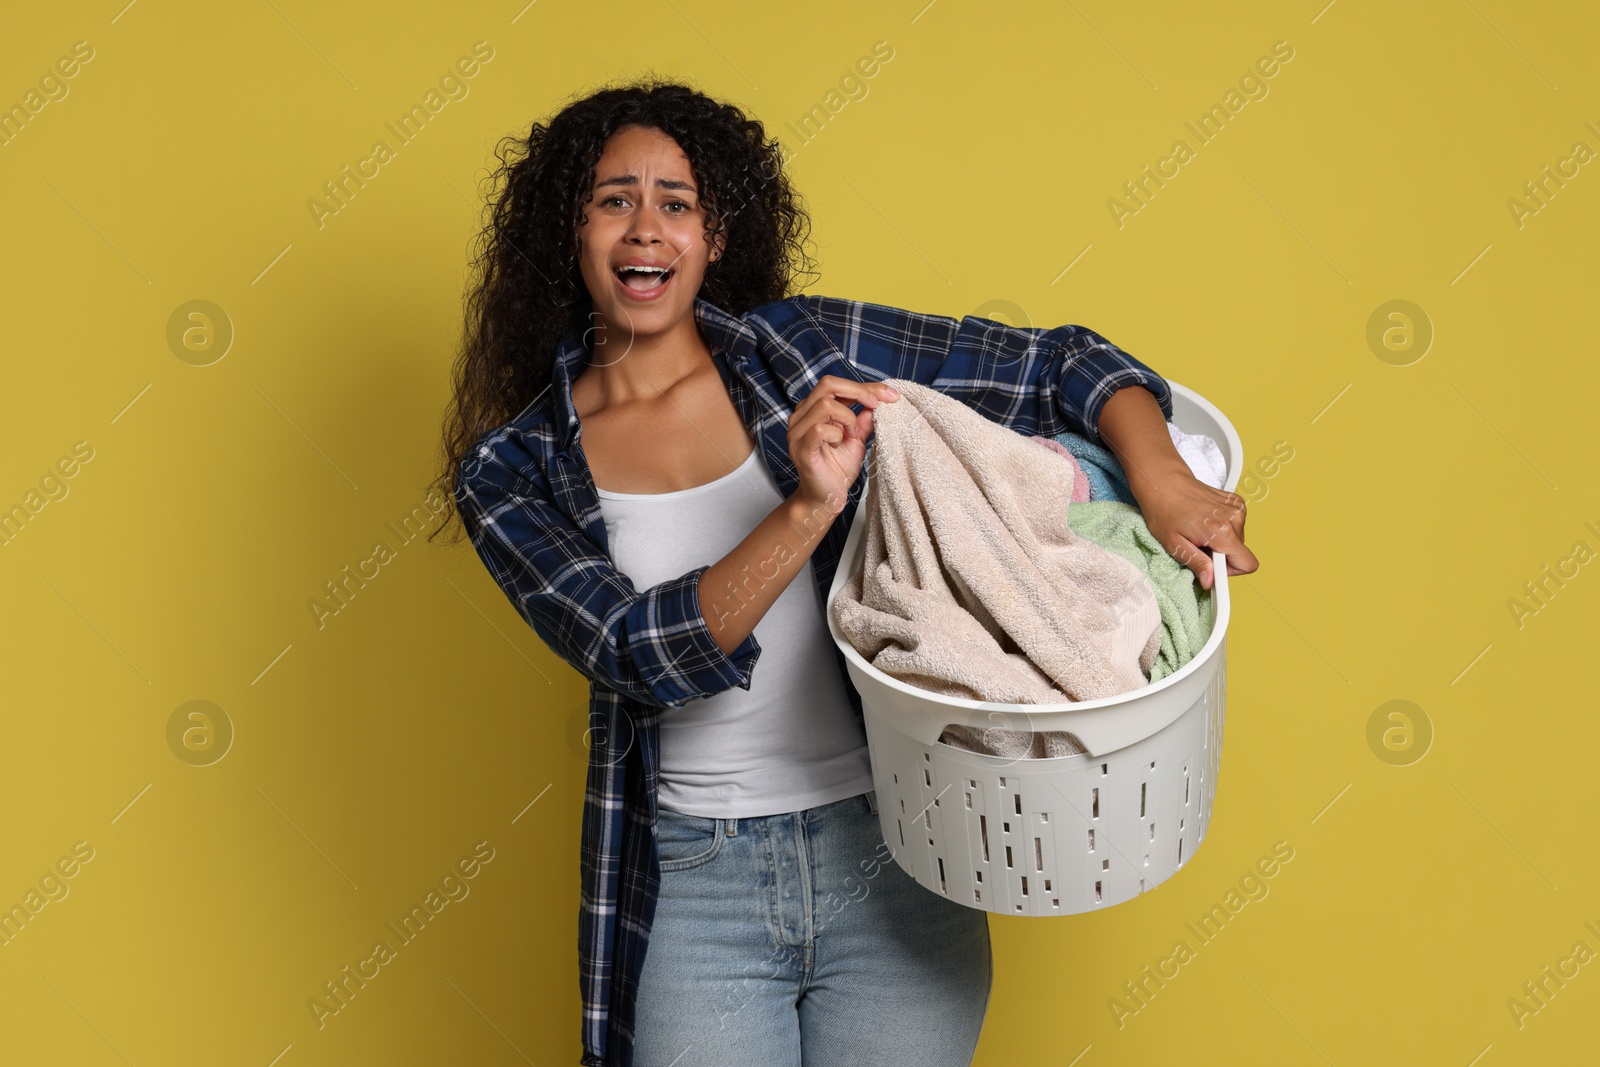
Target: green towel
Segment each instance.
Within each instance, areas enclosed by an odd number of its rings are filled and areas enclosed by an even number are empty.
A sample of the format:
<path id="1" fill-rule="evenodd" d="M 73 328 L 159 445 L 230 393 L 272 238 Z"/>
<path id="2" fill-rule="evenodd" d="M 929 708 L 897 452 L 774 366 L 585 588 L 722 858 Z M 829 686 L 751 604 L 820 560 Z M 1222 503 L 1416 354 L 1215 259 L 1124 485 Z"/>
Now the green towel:
<path id="1" fill-rule="evenodd" d="M 1201 589 L 1193 572 L 1169 555 L 1150 532 L 1138 508 L 1116 500 L 1093 500 L 1068 505 L 1069 525 L 1075 534 L 1134 563 L 1148 577 L 1160 609 L 1162 624 L 1161 646 L 1149 678 L 1153 682 L 1175 672 L 1196 655 L 1209 637 L 1214 620 L 1214 608 L 1210 591 Z"/>

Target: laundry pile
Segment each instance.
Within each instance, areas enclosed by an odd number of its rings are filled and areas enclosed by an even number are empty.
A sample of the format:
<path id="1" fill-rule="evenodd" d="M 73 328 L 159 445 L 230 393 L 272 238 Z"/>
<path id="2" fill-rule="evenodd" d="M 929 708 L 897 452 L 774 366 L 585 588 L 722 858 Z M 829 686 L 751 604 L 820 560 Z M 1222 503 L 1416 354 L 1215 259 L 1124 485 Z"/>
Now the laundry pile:
<path id="1" fill-rule="evenodd" d="M 874 433 L 861 563 L 833 600 L 834 620 L 858 653 L 883 673 L 933 693 L 1001 704 L 1059 703 L 1115 696 L 1167 676 L 1190 660 L 1210 636 L 1211 596 L 1150 535 L 1114 454 L 1076 434 L 1027 438 L 931 388 L 908 380 L 890 379 L 901 398 L 873 409 Z M 1011 758 L 1056 758 L 1086 751 L 1070 732 L 1017 730 L 950 724 L 939 739 L 953 747 Z M 1168 426 L 1178 451 L 1201 481 L 1220 487 L 1226 468 L 1215 442 Z"/>
<path id="2" fill-rule="evenodd" d="M 1129 487 L 1125 473 L 1113 453 L 1081 436 L 1068 432 L 1053 437 L 1035 436 L 1029 439 L 1073 461 L 1074 502 L 1114 499 L 1130 505 L 1137 503 Z M 1167 429 L 1175 447 L 1197 479 L 1215 488 L 1221 488 L 1226 476 L 1226 465 L 1218 445 L 1208 436 L 1186 434 L 1169 421 Z M 1085 494 L 1079 495 L 1078 484 L 1083 484 Z"/>

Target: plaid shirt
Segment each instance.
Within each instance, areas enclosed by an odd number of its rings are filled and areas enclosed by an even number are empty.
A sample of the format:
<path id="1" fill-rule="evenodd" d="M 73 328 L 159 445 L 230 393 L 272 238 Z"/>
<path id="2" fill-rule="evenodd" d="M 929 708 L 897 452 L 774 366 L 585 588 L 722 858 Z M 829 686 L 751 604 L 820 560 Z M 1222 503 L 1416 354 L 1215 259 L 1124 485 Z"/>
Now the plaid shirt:
<path id="1" fill-rule="evenodd" d="M 699 607 L 698 582 L 713 561 L 641 591 L 613 564 L 594 482 L 585 459 L 570 388 L 590 355 L 584 336 L 574 330 L 557 348 L 552 384 L 515 419 L 485 435 L 459 468 L 454 494 L 474 548 L 516 609 L 553 651 L 590 681 L 591 746 L 582 828 L 579 947 L 584 1065 L 629 1067 L 633 1043 L 634 997 L 657 899 L 660 871 L 655 843 L 660 717 L 664 710 L 735 687 L 748 690 L 762 649 L 752 632 L 730 655 L 717 646 Z M 1099 411 L 1116 388 L 1137 383 L 1150 391 L 1170 417 L 1170 393 L 1161 377 L 1096 333 L 1077 325 L 1024 329 L 977 317 L 955 318 L 824 296 L 800 295 L 765 304 L 736 317 L 697 297 L 693 313 L 734 404 L 786 497 L 799 487 L 786 436 L 790 414 L 825 374 L 861 381 L 900 378 L 928 385 L 1024 435 L 1076 432 L 1096 441 Z M 869 470 L 865 461 L 846 506 L 813 552 L 814 579 L 825 601 Z M 858 720 L 862 707 L 837 648 L 836 660 Z"/>

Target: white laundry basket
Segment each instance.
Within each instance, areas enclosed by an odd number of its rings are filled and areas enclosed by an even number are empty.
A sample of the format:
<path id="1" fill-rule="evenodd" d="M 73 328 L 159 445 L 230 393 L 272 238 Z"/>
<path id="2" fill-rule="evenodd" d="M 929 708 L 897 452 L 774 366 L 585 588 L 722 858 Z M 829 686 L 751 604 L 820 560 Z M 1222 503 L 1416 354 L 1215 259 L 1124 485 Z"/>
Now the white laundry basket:
<path id="1" fill-rule="evenodd" d="M 1213 627 L 1201 651 L 1181 669 L 1157 682 L 1112 698 L 1054 704 L 1005 704 L 946 697 L 904 683 L 870 665 L 840 632 L 832 602 L 861 561 L 866 510 L 858 505 L 829 596 L 827 618 L 863 707 L 882 832 L 898 864 L 926 888 L 973 908 L 1009 915 L 1063 915 L 1095 910 L 1131 899 L 1169 877 L 1193 855 L 1206 835 L 1220 763 L 1225 697 L 1225 637 L 1230 612 L 1225 560 L 1214 552 Z M 955 748 L 937 741 L 947 724 L 1029 731 L 1070 730 L 1089 751 L 1054 760 L 1001 758 Z M 1240 477 L 1241 445 L 1235 430 L 1219 410 L 1191 390 L 1170 381 L 1174 424 L 1187 433 L 1215 439 L 1227 464 L 1226 488 L 1232 490 Z"/>

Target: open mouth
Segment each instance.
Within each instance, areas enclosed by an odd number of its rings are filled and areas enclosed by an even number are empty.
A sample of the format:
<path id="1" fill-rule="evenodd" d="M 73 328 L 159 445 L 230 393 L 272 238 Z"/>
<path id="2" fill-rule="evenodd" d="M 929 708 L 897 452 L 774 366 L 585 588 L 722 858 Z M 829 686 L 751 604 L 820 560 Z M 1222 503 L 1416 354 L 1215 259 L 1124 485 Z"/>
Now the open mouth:
<path id="1" fill-rule="evenodd" d="M 624 266 L 615 271 L 620 283 L 629 290 L 640 293 L 652 293 L 663 288 L 675 272 L 672 268 L 632 266 Z"/>

